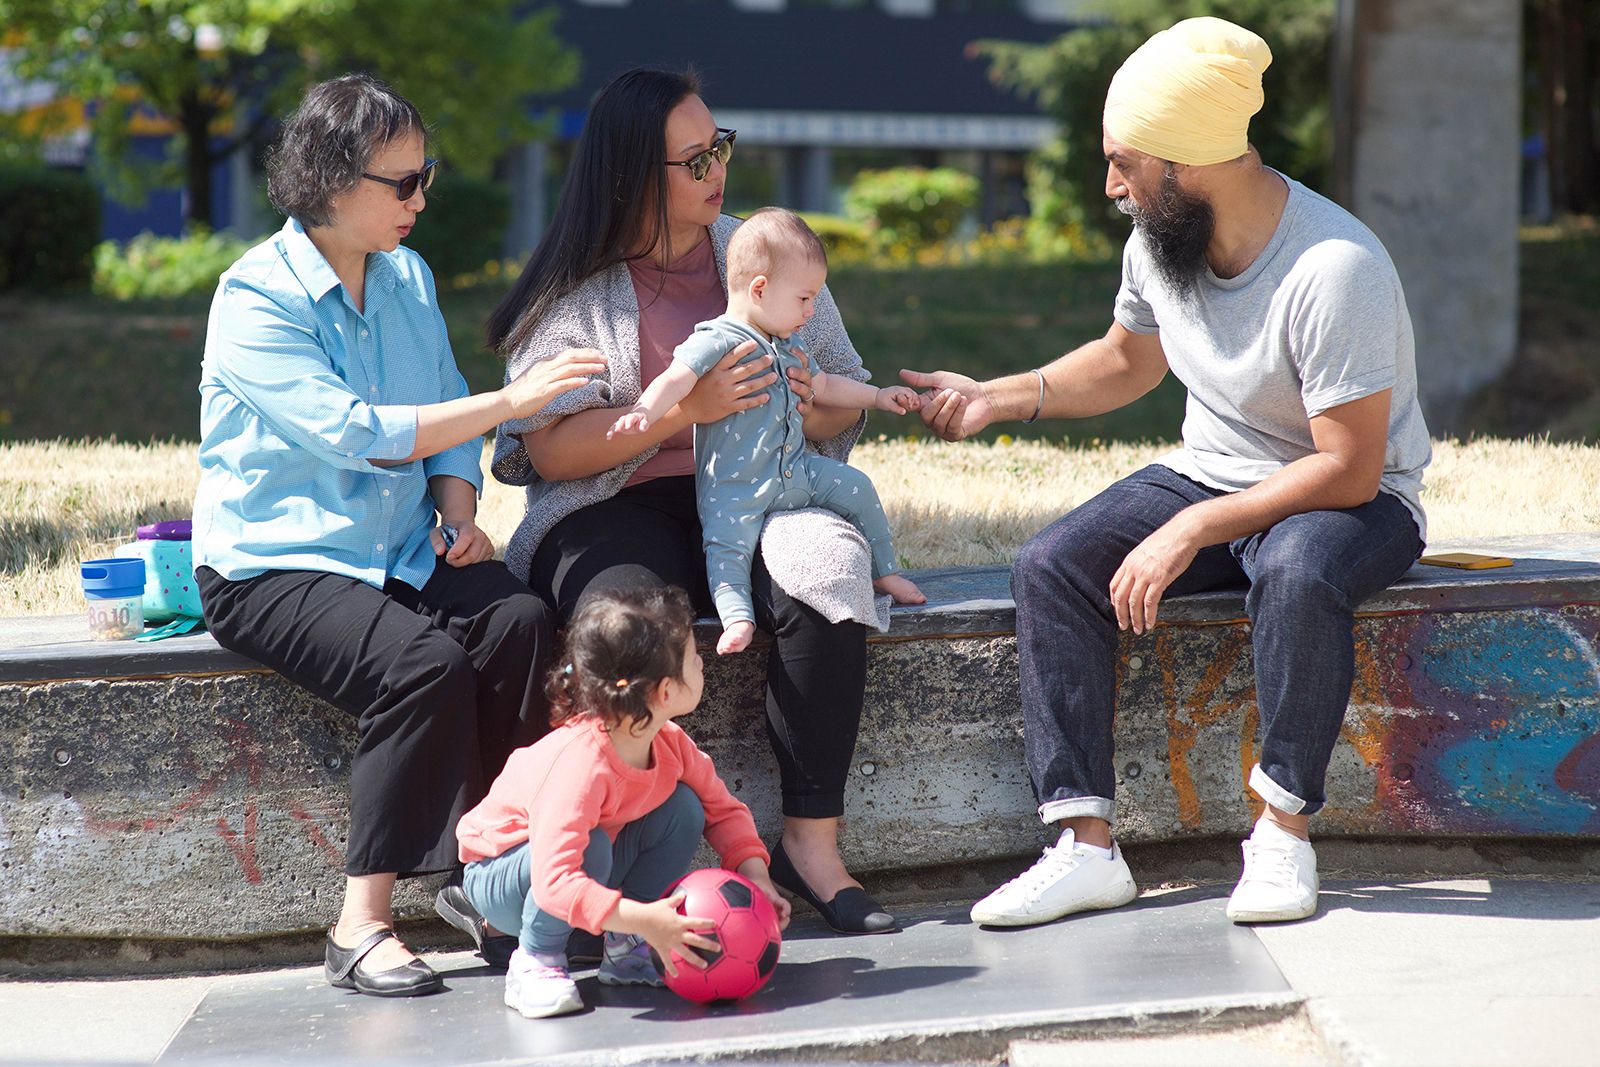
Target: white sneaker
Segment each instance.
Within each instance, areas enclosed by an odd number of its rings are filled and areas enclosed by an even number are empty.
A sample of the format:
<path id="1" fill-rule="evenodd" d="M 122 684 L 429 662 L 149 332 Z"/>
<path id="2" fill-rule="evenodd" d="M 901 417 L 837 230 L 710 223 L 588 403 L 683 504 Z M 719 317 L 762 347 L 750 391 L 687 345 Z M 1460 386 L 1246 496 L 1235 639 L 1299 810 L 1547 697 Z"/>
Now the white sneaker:
<path id="1" fill-rule="evenodd" d="M 1315 914 L 1319 887 L 1314 850 L 1310 843 L 1291 834 L 1264 818 L 1257 822 L 1251 836 L 1243 842 L 1244 868 L 1242 876 L 1227 904 L 1226 916 L 1235 923 L 1291 921 Z"/>
<path id="2" fill-rule="evenodd" d="M 1075 842 L 1072 830 L 1065 830 L 1057 844 L 1045 848 L 1042 856 L 1032 867 L 974 904 L 970 914 L 975 923 L 994 926 L 1024 926 L 1051 921 L 1075 912 L 1116 907 L 1134 900 L 1138 891 L 1119 848 L 1114 844 L 1109 859 L 1095 854 Z"/>
<path id="3" fill-rule="evenodd" d="M 665 987 L 665 982 L 653 959 L 648 943 L 640 935 L 626 935 L 607 932 L 604 936 L 603 958 L 598 971 L 598 982 L 610 986 L 640 986 Z"/>
<path id="4" fill-rule="evenodd" d="M 504 1003 L 526 1018 L 539 1018 L 574 1012 L 582 1009 L 583 1003 L 579 990 L 565 967 L 542 964 L 518 947 L 510 958 L 505 983 Z"/>

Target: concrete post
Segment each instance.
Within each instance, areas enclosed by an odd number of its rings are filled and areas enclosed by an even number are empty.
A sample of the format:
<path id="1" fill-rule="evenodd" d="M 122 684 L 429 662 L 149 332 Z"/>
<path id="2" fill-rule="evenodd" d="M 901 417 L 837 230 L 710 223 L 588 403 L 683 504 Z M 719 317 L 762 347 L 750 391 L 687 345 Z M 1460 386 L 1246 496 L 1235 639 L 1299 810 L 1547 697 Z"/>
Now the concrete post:
<path id="1" fill-rule="evenodd" d="M 1514 356 L 1517 335 L 1521 61 L 1519 0 L 1340 0 L 1335 101 L 1337 139 L 1334 194 L 1372 229 L 1385 244 L 1400 273 L 1415 329 L 1420 398 L 1432 432 L 1456 429 L 1468 396 L 1506 371 Z"/>
<path id="2" fill-rule="evenodd" d="M 545 192 L 547 161 L 547 149 L 543 142 L 515 146 L 508 154 L 507 178 L 511 197 L 511 221 L 505 236 L 504 254 L 509 258 L 520 260 L 533 250 L 542 236 L 548 214 Z"/>

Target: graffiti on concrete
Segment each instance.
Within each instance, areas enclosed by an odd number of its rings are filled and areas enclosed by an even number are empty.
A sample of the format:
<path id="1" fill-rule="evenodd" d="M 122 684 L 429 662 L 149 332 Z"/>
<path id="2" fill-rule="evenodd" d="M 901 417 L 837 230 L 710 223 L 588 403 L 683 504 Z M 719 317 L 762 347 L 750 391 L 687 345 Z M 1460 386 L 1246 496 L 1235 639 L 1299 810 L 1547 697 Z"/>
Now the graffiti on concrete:
<path id="1" fill-rule="evenodd" d="M 1366 810 L 1343 806 L 1331 781 L 1329 821 L 1355 828 L 1385 827 L 1390 831 L 1543 835 L 1600 833 L 1600 610 L 1584 605 L 1508 611 L 1398 614 L 1361 619 L 1357 627 L 1355 681 L 1342 737 L 1373 776 Z M 1158 629 L 1154 637 L 1166 726 L 1170 777 L 1180 824 L 1193 830 L 1208 822 L 1193 751 L 1204 730 L 1226 723 L 1235 726 L 1240 789 L 1258 755 L 1257 714 L 1247 627 L 1235 623 L 1205 642 L 1210 659 L 1198 670 L 1185 668 L 1185 628 Z"/>

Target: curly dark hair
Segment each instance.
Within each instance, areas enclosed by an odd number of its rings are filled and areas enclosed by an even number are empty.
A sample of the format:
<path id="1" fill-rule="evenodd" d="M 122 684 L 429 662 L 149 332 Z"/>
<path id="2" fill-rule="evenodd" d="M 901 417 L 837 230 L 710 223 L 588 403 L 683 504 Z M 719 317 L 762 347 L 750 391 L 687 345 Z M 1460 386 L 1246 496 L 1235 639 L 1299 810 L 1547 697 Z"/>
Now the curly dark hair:
<path id="1" fill-rule="evenodd" d="M 275 208 L 309 228 L 332 223 L 332 200 L 356 187 L 374 156 L 395 140 L 414 133 L 426 139 L 427 129 L 417 108 L 383 82 L 365 73 L 353 73 L 312 86 L 284 125 L 266 160 L 268 196 Z"/>
<path id="2" fill-rule="evenodd" d="M 568 626 L 562 663 L 549 675 L 546 690 L 551 702 L 551 723 L 557 725 L 576 716 L 594 715 L 610 728 L 626 723 L 630 731 L 637 731 L 650 721 L 649 696 L 664 678 L 682 678 L 686 642 L 691 637 L 693 616 L 686 592 L 670 586 L 652 589 L 598 592 L 584 598 Z"/>

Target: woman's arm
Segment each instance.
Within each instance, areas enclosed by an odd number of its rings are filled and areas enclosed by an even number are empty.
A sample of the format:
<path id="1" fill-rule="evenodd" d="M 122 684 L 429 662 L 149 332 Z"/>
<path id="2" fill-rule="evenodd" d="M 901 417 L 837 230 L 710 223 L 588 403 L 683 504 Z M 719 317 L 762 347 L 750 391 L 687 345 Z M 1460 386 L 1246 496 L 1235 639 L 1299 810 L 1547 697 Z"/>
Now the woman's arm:
<path id="1" fill-rule="evenodd" d="M 499 390 L 416 408 L 416 442 L 412 453 L 399 462 L 409 462 L 437 454 L 487 432 L 502 422 L 535 414 L 557 396 L 588 384 L 591 378 L 606 371 L 605 357 L 591 349 L 571 349 L 552 359 L 540 362 Z"/>
<path id="2" fill-rule="evenodd" d="M 691 425 L 711 422 L 766 402 L 765 389 L 777 380 L 769 356 L 762 355 L 740 367 L 738 362 L 755 349 L 755 341 L 747 341 L 730 350 L 694 387 L 686 397 L 640 434 L 606 436 L 618 416 L 615 408 L 598 408 L 572 413 L 539 430 L 522 434 L 523 445 L 538 476 L 545 481 L 574 480 L 611 470 Z"/>

